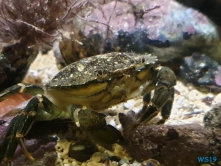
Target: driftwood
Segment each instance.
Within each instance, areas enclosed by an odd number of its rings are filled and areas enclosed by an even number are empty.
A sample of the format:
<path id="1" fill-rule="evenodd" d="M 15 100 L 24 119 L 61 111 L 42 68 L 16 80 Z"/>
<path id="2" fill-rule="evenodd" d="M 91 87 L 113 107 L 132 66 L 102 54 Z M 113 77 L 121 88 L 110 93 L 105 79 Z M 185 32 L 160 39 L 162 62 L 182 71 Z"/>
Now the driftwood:
<path id="1" fill-rule="evenodd" d="M 133 122 L 130 120 L 128 120 L 126 116 L 120 113 L 120 118 L 124 129 L 123 134 L 127 144 L 125 147 L 130 155 L 135 159 L 139 161 L 146 160 L 150 158 L 159 161 L 163 165 L 170 166 L 174 165 L 179 166 L 185 166 L 192 165 L 196 166 L 202 164 L 198 161 L 198 157 L 202 156 L 207 157 L 216 157 L 217 161 L 213 165 L 221 165 L 221 129 L 219 124 L 218 127 L 211 126 L 206 129 L 202 126 L 198 124 L 171 125 L 140 125 L 134 128 L 131 127 L 128 122 Z"/>

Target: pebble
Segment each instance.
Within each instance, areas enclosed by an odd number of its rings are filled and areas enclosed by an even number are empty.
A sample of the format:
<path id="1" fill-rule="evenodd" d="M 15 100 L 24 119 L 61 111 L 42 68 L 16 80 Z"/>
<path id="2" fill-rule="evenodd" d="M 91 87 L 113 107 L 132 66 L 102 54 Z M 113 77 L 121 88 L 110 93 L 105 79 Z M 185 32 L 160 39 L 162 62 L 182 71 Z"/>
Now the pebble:
<path id="1" fill-rule="evenodd" d="M 115 120 L 113 118 L 109 123 L 110 125 L 115 126 L 116 126 Z"/>
<path id="2" fill-rule="evenodd" d="M 190 93 L 188 95 L 189 100 L 192 101 L 193 101 L 199 98 L 199 94 L 197 90 L 194 90 L 190 91 Z"/>
<path id="3" fill-rule="evenodd" d="M 220 105 L 221 103 L 221 93 L 220 93 L 216 96 L 215 97 L 212 103 L 212 106 Z"/>
<path id="4" fill-rule="evenodd" d="M 136 101 L 132 100 L 128 100 L 128 101 L 124 103 L 124 107 L 127 109 L 130 109 L 134 107 L 136 103 Z"/>
<path id="5" fill-rule="evenodd" d="M 177 105 L 181 105 L 183 103 L 184 99 L 184 97 L 182 96 L 180 97 L 179 97 L 176 103 Z"/>

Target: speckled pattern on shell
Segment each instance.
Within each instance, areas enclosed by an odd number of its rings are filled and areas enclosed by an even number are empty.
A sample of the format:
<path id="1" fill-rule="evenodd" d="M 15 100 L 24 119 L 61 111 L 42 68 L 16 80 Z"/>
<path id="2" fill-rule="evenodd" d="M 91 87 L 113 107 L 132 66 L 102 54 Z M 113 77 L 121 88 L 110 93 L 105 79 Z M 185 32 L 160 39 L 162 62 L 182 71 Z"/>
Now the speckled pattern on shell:
<path id="1" fill-rule="evenodd" d="M 82 85 L 95 81 L 97 81 L 98 77 L 99 74 L 103 75 L 107 74 L 107 77 L 105 76 L 103 81 L 110 79 L 110 78 L 119 77 L 125 74 L 132 74 L 131 69 L 133 71 L 140 68 L 145 65 L 153 64 L 157 61 L 156 56 L 150 55 L 151 54 L 146 54 L 140 55 L 132 53 L 119 53 L 113 52 L 115 53 L 110 53 L 106 54 L 98 55 L 80 60 L 80 61 L 72 63 L 59 72 L 59 73 L 45 86 L 53 88 L 60 87 L 66 87 Z"/>

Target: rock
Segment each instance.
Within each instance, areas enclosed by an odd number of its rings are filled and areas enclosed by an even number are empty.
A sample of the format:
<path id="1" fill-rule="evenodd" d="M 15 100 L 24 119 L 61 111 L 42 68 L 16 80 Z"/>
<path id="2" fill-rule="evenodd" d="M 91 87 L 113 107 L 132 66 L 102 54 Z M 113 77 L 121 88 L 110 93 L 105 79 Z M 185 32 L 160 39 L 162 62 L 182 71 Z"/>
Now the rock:
<path id="1" fill-rule="evenodd" d="M 209 55 L 214 56 L 211 52 L 217 55 L 217 47 L 220 43 L 214 27 L 210 23 L 206 18 L 202 16 L 199 12 L 186 8 L 171 0 L 152 1 L 146 0 L 118 1 L 110 0 L 106 2 L 93 0 L 97 7 L 90 7 L 90 4 L 86 4 L 85 8 L 79 11 L 76 8 L 76 12 L 70 18 L 73 24 L 67 24 L 69 35 L 66 39 L 61 41 L 60 44 L 61 53 L 66 63 L 68 64 L 81 58 L 91 56 L 102 53 L 112 52 L 116 51 L 121 52 L 133 52 L 142 54 L 147 52 L 156 54 L 160 60 L 166 62 L 177 57 L 187 56 L 194 52 L 199 52 L 210 53 Z"/>
<path id="2" fill-rule="evenodd" d="M 221 87 L 219 85 L 219 80 L 218 82 L 219 76 L 220 75 L 216 73 L 218 72 L 220 66 L 219 65 L 216 61 L 213 60 L 209 57 L 203 54 L 198 54 L 196 53 L 192 55 L 192 56 L 184 58 L 184 63 L 181 65 L 180 70 L 180 74 L 182 78 L 181 78 L 184 82 L 188 83 L 192 83 L 198 87 L 199 90 L 200 88 L 203 92 L 204 91 L 207 89 L 207 91 L 212 91 L 219 92 L 221 91 Z M 195 95 L 191 96 L 194 97 L 194 96 Z"/>
<path id="3" fill-rule="evenodd" d="M 217 161 L 221 161 L 220 160 L 221 153 L 219 149 L 220 147 L 220 133 L 216 127 L 216 132 L 211 133 L 210 131 L 195 123 L 190 124 L 178 125 L 140 125 L 137 127 L 128 126 L 128 122 L 132 122 L 124 115 L 120 113 L 120 120 L 124 128 L 123 133 L 125 139 L 127 143 L 125 147 L 130 155 L 134 158 L 139 161 L 143 161 L 148 158 L 156 159 L 160 164 L 167 166 L 176 165 L 176 166 L 197 165 L 199 164 L 197 157 L 202 156 L 208 156 L 212 155 L 217 157 Z"/>

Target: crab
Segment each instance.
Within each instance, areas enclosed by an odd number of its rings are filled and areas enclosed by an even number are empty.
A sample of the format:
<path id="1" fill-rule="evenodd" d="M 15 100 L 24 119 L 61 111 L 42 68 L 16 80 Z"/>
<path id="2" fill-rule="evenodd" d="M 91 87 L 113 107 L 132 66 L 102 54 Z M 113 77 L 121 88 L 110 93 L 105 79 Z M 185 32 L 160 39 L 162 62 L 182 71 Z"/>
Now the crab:
<path id="1" fill-rule="evenodd" d="M 176 77 L 173 71 L 167 67 L 161 66 L 154 64 L 157 60 L 155 56 L 149 54 L 121 53 L 113 52 L 110 53 L 98 55 L 82 59 L 67 66 L 63 69 L 48 83 L 43 87 L 22 83 L 12 86 L 0 93 L 0 102 L 18 92 L 30 94 L 33 96 L 25 107 L 17 115 L 11 122 L 4 137 L 0 143 L 0 159 L 10 163 L 13 159 L 13 156 L 17 146 L 20 145 L 27 157 L 32 160 L 35 160 L 28 151 L 25 146 L 24 138 L 31 128 L 33 124 L 38 121 L 50 121 L 56 119 L 71 119 L 81 129 L 85 131 L 98 131 L 104 129 L 107 125 L 102 111 L 116 104 L 127 101 L 127 100 L 143 94 L 143 106 L 140 111 L 135 117 L 134 124 L 139 124 L 148 122 L 160 112 L 162 117 L 156 124 L 163 124 L 169 118 L 174 98 L 174 87 L 176 83 Z M 119 132 L 116 128 L 108 128 L 107 133 L 114 133 Z M 112 142 L 116 142 L 120 139 L 117 135 Z M 154 94 L 151 99 L 151 91 L 154 90 Z M 99 137 L 99 134 L 93 134 L 95 135 Z"/>

